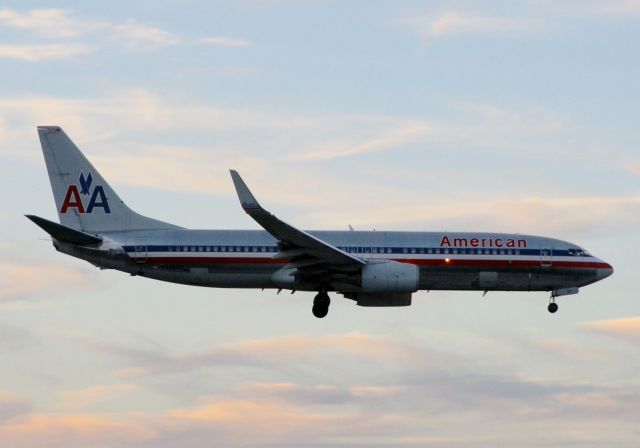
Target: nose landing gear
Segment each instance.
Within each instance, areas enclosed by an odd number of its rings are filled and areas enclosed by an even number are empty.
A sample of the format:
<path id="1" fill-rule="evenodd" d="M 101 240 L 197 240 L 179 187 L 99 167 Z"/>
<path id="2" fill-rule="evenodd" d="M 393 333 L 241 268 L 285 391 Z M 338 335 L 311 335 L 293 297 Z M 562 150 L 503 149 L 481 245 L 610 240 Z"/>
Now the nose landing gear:
<path id="1" fill-rule="evenodd" d="M 315 296 L 313 305 L 312 310 L 313 315 L 318 318 L 324 318 L 328 314 L 330 302 L 330 298 L 326 291 L 321 291 Z"/>
<path id="2" fill-rule="evenodd" d="M 576 287 L 570 287 L 557 289 L 552 290 L 551 293 L 550 302 L 548 306 L 548 310 L 551 314 L 558 312 L 558 306 L 556 302 L 556 297 L 570 295 L 578 294 L 580 288 Z"/>

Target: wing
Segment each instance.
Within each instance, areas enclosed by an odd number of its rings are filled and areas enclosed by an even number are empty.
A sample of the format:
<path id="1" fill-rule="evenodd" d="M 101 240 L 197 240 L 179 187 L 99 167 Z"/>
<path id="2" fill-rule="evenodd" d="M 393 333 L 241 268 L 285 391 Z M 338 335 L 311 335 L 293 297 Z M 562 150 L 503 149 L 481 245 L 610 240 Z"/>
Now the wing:
<path id="1" fill-rule="evenodd" d="M 229 170 L 242 207 L 246 213 L 275 238 L 278 240 L 279 251 L 274 257 L 288 259 L 289 263 L 286 268 L 295 269 L 294 275 L 297 279 L 310 281 L 312 276 L 318 277 L 324 273 L 329 273 L 333 270 L 349 270 L 349 268 L 358 268 L 367 263 L 362 259 L 352 255 L 334 246 L 288 224 L 278 218 L 260 205 L 240 176 L 235 170 Z"/>

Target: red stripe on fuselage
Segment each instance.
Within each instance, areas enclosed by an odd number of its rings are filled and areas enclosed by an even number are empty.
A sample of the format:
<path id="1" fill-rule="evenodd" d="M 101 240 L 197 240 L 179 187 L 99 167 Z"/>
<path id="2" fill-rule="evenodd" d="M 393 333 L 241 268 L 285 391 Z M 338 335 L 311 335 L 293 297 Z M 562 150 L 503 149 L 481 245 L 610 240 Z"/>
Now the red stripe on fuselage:
<path id="1" fill-rule="evenodd" d="M 535 260 L 495 260 L 459 259 L 447 258 L 449 259 L 390 259 L 390 261 L 413 264 L 420 266 L 446 266 L 469 267 L 548 267 L 575 268 L 606 269 L 612 269 L 609 264 L 601 262 L 555 261 L 548 265 L 543 265 L 539 259 Z M 288 259 L 281 259 L 256 257 L 142 257 L 137 257 L 138 260 L 142 259 L 146 259 L 148 263 L 181 264 L 202 264 L 206 263 L 215 264 L 284 264 L 288 263 Z"/>

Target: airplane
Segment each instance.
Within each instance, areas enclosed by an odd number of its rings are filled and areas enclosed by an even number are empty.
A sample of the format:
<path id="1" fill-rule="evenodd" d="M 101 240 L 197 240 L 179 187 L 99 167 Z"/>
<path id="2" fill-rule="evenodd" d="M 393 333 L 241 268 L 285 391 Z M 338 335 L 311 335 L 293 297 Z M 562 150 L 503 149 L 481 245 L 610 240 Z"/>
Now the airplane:
<path id="1" fill-rule="evenodd" d="M 557 297 L 578 294 L 579 288 L 610 277 L 614 267 L 575 244 L 551 238 L 518 234 L 457 232 L 341 231 L 303 231 L 285 222 L 261 206 L 237 171 L 229 170 L 242 209 L 265 230 L 192 230 L 141 215 L 130 209 L 59 126 L 38 126 L 38 132 L 59 217 L 59 223 L 33 215 L 25 215 L 51 236 L 53 245 L 59 252 L 84 260 L 102 269 L 115 269 L 132 275 L 181 284 L 223 288 L 252 288 L 315 292 L 312 309 L 313 315 L 320 319 L 328 315 L 331 291 L 366 307 L 411 306 L 413 293 L 424 290 L 498 291 L 550 291 L 548 310 L 552 314 L 558 310 Z"/>

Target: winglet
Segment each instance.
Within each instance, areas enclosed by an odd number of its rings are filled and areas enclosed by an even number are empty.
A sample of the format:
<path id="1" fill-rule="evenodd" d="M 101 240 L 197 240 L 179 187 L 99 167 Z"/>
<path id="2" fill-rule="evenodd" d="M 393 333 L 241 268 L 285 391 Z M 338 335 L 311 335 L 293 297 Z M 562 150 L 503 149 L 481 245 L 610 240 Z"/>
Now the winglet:
<path id="1" fill-rule="evenodd" d="M 238 172 L 234 170 L 229 170 L 239 199 L 243 209 L 250 209 L 261 208 L 258 202 L 242 179 Z"/>
<path id="2" fill-rule="evenodd" d="M 294 227 L 279 219 L 268 211 L 262 208 L 236 170 L 229 170 L 239 199 L 244 211 L 269 233 L 280 242 L 292 246 L 286 255 L 291 257 L 293 252 L 299 255 L 307 255 L 336 264 L 367 264 L 364 260 L 349 254 L 331 245 L 308 233 Z M 296 249 L 305 249 L 297 253 Z"/>

